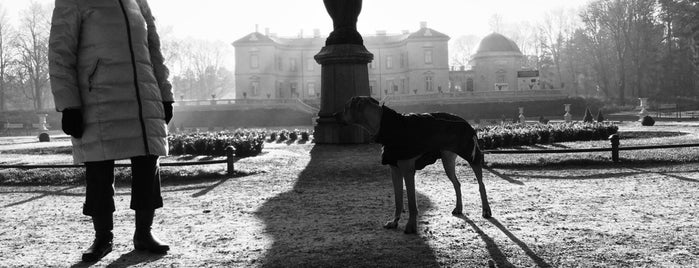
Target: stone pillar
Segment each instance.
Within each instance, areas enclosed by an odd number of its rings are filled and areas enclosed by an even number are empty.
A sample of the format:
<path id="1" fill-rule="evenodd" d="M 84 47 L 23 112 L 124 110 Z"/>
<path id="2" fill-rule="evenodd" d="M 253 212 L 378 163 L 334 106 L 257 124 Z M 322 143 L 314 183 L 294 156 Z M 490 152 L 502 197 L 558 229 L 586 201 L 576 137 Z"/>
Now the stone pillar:
<path id="1" fill-rule="evenodd" d="M 519 107 L 519 122 L 522 124 L 526 124 L 526 119 L 524 115 L 524 107 Z"/>
<path id="2" fill-rule="evenodd" d="M 645 116 L 649 114 L 648 113 L 646 109 L 648 98 L 639 98 L 640 103 L 640 107 L 641 109 L 638 115 L 639 115 L 639 121 L 642 121 Z"/>
<path id="3" fill-rule="evenodd" d="M 314 133 L 315 142 L 319 144 L 357 144 L 370 142 L 369 133 L 356 126 L 343 126 L 334 118 L 333 114 L 342 111 L 346 102 L 353 96 L 370 96 L 369 88 L 368 65 L 373 59 L 373 55 L 364 47 L 362 38 L 356 29 L 357 18 L 361 10 L 362 0 L 324 0 L 325 7 L 333 20 L 334 30 L 326 41 L 326 46 L 315 56 L 315 60 L 321 65 L 321 102 Z"/>
<path id="4" fill-rule="evenodd" d="M 40 142 L 48 142 L 50 141 L 50 137 L 48 133 L 47 122 L 47 120 L 48 114 L 40 114 L 42 113 L 38 114 L 39 122 L 39 129 L 40 133 L 38 138 Z"/>
<path id="5" fill-rule="evenodd" d="M 565 108 L 565 112 L 564 117 L 565 122 L 572 122 L 572 115 L 570 114 L 571 104 L 564 104 Z"/>

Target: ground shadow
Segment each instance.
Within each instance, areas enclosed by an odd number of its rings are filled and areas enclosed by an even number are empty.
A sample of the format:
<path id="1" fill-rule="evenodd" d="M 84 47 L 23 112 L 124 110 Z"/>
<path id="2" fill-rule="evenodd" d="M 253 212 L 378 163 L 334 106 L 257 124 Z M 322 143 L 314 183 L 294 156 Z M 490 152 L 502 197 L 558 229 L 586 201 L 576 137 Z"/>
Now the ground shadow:
<path id="1" fill-rule="evenodd" d="M 485 170 L 486 170 L 492 174 L 510 183 L 518 185 L 524 185 L 524 183 L 509 176 L 505 174 L 499 172 L 494 169 L 486 167 Z"/>
<path id="2" fill-rule="evenodd" d="M 109 267 L 129 267 L 134 265 L 141 264 L 147 266 L 147 264 L 155 261 L 162 258 L 165 254 L 155 254 L 144 251 L 133 250 L 125 254 L 122 254 L 118 259 L 106 266 Z"/>
<path id="3" fill-rule="evenodd" d="M 645 170 L 637 168 L 628 168 L 637 171 L 642 174 L 651 173 L 655 173 L 664 176 L 684 181 L 690 182 L 699 183 L 699 179 L 695 179 L 677 175 L 671 174 L 668 172 L 664 172 L 648 170 Z M 685 171 L 688 172 L 698 172 L 695 170 L 691 171 Z"/>
<path id="4" fill-rule="evenodd" d="M 72 187 L 68 187 L 53 191 L 35 191 L 38 195 L 30 198 L 5 205 L 4 208 L 7 208 L 20 205 L 40 199 L 48 196 L 65 195 L 74 195 L 76 194 L 66 193 L 71 190 L 80 187 L 78 186 L 70 186 Z"/>
<path id="5" fill-rule="evenodd" d="M 506 255 L 501 250 L 497 243 L 470 219 L 466 215 L 456 216 L 465 221 L 480 237 L 486 245 L 486 248 L 494 265 L 490 264 L 489 266 L 502 267 L 517 267 L 508 260 Z M 495 218 L 490 218 L 487 220 L 504 233 L 507 237 L 524 251 L 526 255 L 530 257 L 538 267 L 553 267 L 540 257 L 523 242 L 519 239 L 506 228 Z"/>
<path id="6" fill-rule="evenodd" d="M 505 234 L 509 239 L 520 247 L 525 253 L 528 256 L 535 262 L 538 267 L 553 267 L 544 260 L 544 259 L 540 257 L 523 242 L 519 239 L 506 228 L 495 218 L 489 218 L 488 221 L 490 222 Z"/>
<path id="7" fill-rule="evenodd" d="M 507 257 L 500 249 L 496 242 L 481 229 L 470 219 L 465 215 L 456 216 L 463 220 L 475 231 L 484 242 L 486 244 L 486 248 L 490 256 L 492 261 L 495 263 L 495 267 L 516 267 L 508 261 Z"/>
<path id="8" fill-rule="evenodd" d="M 105 267 L 128 267 L 141 264 L 146 266 L 150 263 L 158 260 L 165 256 L 164 254 L 155 254 L 144 251 L 133 250 L 120 256 L 120 257 L 109 264 Z M 91 267 L 98 262 L 87 262 L 79 261 L 71 266 L 71 268 Z M 109 254 L 115 254 L 113 252 Z"/>
<path id="9" fill-rule="evenodd" d="M 434 252 L 420 235 L 406 235 L 402 232 L 405 225 L 406 214 L 396 230 L 383 229 L 383 224 L 393 212 L 393 192 L 388 168 L 380 164 L 380 148 L 375 145 L 341 146 L 315 145 L 310 153 L 311 159 L 307 166 L 300 174 L 292 190 L 278 195 L 264 203 L 254 214 L 265 222 L 265 234 L 270 235 L 274 242 L 259 262 L 263 266 L 279 267 L 298 266 L 331 267 L 439 267 Z M 418 192 L 417 196 L 419 208 L 423 214 L 432 208 L 431 200 Z"/>

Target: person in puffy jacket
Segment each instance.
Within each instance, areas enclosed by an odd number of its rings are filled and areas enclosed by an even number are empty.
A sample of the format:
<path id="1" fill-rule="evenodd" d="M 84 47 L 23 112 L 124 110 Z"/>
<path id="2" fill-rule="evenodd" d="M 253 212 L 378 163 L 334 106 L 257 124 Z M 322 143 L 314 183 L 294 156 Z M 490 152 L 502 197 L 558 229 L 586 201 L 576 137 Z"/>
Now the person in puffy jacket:
<path id="1" fill-rule="evenodd" d="M 169 73 L 160 50 L 160 41 L 147 0 L 55 0 L 49 44 L 49 64 L 51 87 L 57 111 L 62 112 L 62 127 L 64 132 L 72 136 L 73 154 L 75 163 L 84 163 L 86 168 L 86 198 L 82 213 L 92 217 L 95 233 L 94 243 L 82 254 L 83 261 L 97 261 L 112 250 L 114 199 L 114 160 L 127 159 L 131 160 L 132 184 L 130 209 L 135 210 L 135 232 L 133 240 L 135 249 L 164 254 L 170 249 L 150 233 L 155 209 L 162 207 L 163 202 L 160 190 L 159 157 L 168 155 L 167 126 L 172 117 L 172 105 L 174 101 L 171 84 L 168 80 Z"/>

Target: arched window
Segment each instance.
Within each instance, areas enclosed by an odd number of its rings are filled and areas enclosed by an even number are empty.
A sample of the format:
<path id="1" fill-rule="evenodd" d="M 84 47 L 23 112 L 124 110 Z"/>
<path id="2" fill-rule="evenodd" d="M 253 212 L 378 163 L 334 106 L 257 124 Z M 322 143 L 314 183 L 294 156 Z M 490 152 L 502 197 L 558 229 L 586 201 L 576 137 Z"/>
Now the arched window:
<path id="1" fill-rule="evenodd" d="M 425 91 L 430 92 L 434 91 L 433 76 L 435 75 L 431 72 L 426 72 L 425 75 Z"/>
<path id="2" fill-rule="evenodd" d="M 472 92 L 473 90 L 474 92 L 474 80 L 471 78 L 467 78 L 466 83 L 466 91 Z"/>
<path id="3" fill-rule="evenodd" d="M 496 72 L 496 83 L 506 83 L 505 74 L 506 76 L 506 71 L 501 69 Z"/>

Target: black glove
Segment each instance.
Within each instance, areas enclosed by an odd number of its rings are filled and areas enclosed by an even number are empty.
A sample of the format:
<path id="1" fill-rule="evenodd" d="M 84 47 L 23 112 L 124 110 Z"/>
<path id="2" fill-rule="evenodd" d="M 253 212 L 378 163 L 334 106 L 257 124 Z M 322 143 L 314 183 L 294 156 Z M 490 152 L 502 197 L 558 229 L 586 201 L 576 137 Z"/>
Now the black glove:
<path id="1" fill-rule="evenodd" d="M 81 138 L 83 134 L 84 129 L 83 128 L 83 120 L 82 111 L 79 109 L 65 109 L 62 113 L 62 130 L 67 134 L 76 138 Z"/>
<path id="2" fill-rule="evenodd" d="M 165 118 L 164 117 L 166 124 L 169 124 L 173 116 L 173 103 L 171 102 L 163 102 L 163 103 Z"/>

